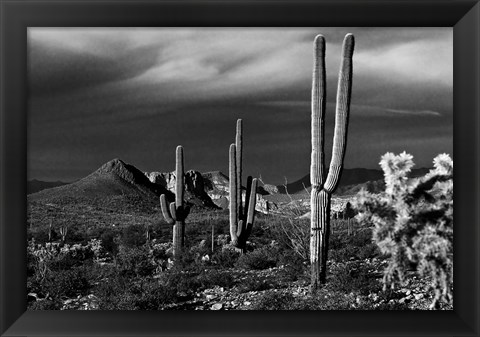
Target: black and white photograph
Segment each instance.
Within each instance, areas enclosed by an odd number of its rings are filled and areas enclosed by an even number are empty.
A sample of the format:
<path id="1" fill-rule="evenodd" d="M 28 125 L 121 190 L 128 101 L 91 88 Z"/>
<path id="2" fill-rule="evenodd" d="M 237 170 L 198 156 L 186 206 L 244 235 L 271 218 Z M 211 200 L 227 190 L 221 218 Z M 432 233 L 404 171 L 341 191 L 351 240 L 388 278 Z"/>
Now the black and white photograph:
<path id="1" fill-rule="evenodd" d="M 273 27 L 269 28 L 187 27 L 31 27 L 27 29 L 27 241 L 27 310 L 453 310 L 453 27 Z"/>

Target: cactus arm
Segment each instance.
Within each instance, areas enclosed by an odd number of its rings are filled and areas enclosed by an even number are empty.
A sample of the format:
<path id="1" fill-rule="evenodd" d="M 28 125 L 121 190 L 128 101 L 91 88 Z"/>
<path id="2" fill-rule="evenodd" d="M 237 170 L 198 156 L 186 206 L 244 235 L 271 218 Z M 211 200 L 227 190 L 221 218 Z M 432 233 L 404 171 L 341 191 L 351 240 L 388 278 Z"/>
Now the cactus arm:
<path id="1" fill-rule="evenodd" d="M 246 236 L 247 238 L 250 234 L 253 226 L 255 211 L 256 203 L 256 194 L 257 186 L 258 182 L 256 178 L 251 181 L 251 192 L 249 196 L 249 203 L 247 216 L 246 221 Z"/>
<path id="2" fill-rule="evenodd" d="M 315 39 L 314 44 L 314 66 L 312 84 L 312 101 L 311 105 L 312 115 L 311 123 L 312 133 L 312 146 L 311 159 L 310 178 L 312 186 L 322 186 L 324 182 L 325 169 L 324 166 L 324 153 L 323 149 L 324 139 L 324 133 L 326 97 L 326 84 L 325 61 L 325 40 L 322 35 L 318 35 Z"/>
<path id="3" fill-rule="evenodd" d="M 248 176 L 247 178 L 247 182 L 245 199 L 245 203 L 244 207 L 243 212 L 240 216 L 241 219 L 246 221 L 247 220 L 249 205 L 250 200 L 250 196 L 252 189 L 251 190 L 252 184 L 252 176 Z"/>
<path id="4" fill-rule="evenodd" d="M 184 160 L 183 147 L 179 145 L 176 149 L 176 172 L 175 195 L 175 202 L 177 207 L 183 207 L 184 191 L 184 177 L 183 179 L 184 173 Z"/>
<path id="5" fill-rule="evenodd" d="M 167 205 L 165 193 L 160 196 L 160 203 L 163 216 L 165 220 L 168 224 L 173 225 L 175 221 L 171 215 L 171 214 Z"/>
<path id="6" fill-rule="evenodd" d="M 244 220 L 240 220 L 238 223 L 237 228 L 237 237 L 241 237 L 244 236 L 245 232 L 245 222 Z"/>
<path id="7" fill-rule="evenodd" d="M 171 217 L 174 221 L 178 221 L 178 212 L 179 208 L 176 207 L 176 203 L 175 202 L 171 202 L 169 205 L 170 213 Z"/>
<path id="8" fill-rule="evenodd" d="M 243 145 L 243 126 L 242 119 L 238 119 L 236 126 L 236 136 L 235 140 L 236 150 L 236 175 L 237 195 L 237 199 L 239 214 L 240 218 L 243 212 L 242 207 L 242 167 Z"/>
<path id="9" fill-rule="evenodd" d="M 348 122 L 349 118 L 352 83 L 352 59 L 354 48 L 354 38 L 352 34 L 347 34 L 344 40 L 343 45 L 342 58 L 339 76 L 337 95 L 335 129 L 333 142 L 332 157 L 328 174 L 324 187 L 328 193 L 332 193 L 337 187 L 343 167 L 343 162 L 345 154 L 347 140 Z"/>
<path id="10" fill-rule="evenodd" d="M 229 151 L 229 204 L 230 226 L 230 234 L 233 245 L 236 245 L 238 241 L 237 230 L 238 209 L 238 205 L 237 198 L 238 196 L 237 191 L 238 185 L 237 187 L 236 153 L 236 145 L 231 143 Z"/>

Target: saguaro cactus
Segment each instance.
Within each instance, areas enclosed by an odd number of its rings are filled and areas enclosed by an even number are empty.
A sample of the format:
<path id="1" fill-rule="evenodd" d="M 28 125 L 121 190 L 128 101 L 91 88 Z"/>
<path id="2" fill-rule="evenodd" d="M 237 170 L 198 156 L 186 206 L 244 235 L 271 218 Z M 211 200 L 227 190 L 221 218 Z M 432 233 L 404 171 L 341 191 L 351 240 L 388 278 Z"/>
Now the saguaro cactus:
<path id="1" fill-rule="evenodd" d="M 160 202 L 163 215 L 166 222 L 173 226 L 173 252 L 174 258 L 178 258 L 180 255 L 184 244 L 185 222 L 190 210 L 189 206 L 184 204 L 184 165 L 183 146 L 177 146 L 176 151 L 176 173 L 175 196 L 175 202 L 172 202 L 168 207 L 166 197 L 163 193 L 160 197 Z"/>
<path id="2" fill-rule="evenodd" d="M 314 62 L 312 92 L 312 116 L 311 120 L 312 138 L 311 167 L 310 177 L 312 186 L 311 195 L 311 227 L 310 250 L 311 274 L 311 287 L 313 291 L 326 281 L 326 271 L 328 248 L 328 243 L 330 231 L 330 215 L 331 195 L 337 187 L 341 175 L 346 147 L 352 83 L 352 59 L 354 48 L 354 38 L 353 34 L 347 34 L 344 39 L 338 85 L 335 122 L 335 131 L 333 141 L 332 157 L 327 175 L 324 166 L 324 134 L 326 95 L 325 54 L 325 39 L 321 34 L 316 37 L 314 43 Z"/>
<path id="3" fill-rule="evenodd" d="M 237 120 L 236 143 L 230 145 L 229 156 L 229 197 L 230 219 L 230 233 L 232 245 L 243 252 L 246 250 L 246 242 L 251 232 L 253 226 L 255 211 L 256 199 L 257 179 L 250 176 L 247 179 L 247 188 L 244 205 L 242 205 L 241 179 L 242 173 L 242 150 L 243 146 L 242 131 L 242 119 Z"/>

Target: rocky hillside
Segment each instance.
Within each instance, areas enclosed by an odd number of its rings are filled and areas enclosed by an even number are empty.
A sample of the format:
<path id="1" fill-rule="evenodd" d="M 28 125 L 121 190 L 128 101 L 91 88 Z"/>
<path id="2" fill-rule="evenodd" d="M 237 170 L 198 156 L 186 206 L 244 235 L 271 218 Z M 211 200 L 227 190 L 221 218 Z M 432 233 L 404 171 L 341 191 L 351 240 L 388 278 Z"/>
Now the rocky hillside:
<path id="1" fill-rule="evenodd" d="M 185 198 L 187 202 L 195 206 L 214 208 L 219 208 L 212 199 L 209 193 L 207 193 L 212 185 L 212 183 L 203 176 L 200 172 L 194 170 L 185 171 Z M 175 171 L 172 172 L 144 172 L 144 175 L 148 178 L 151 183 L 166 189 L 175 194 L 175 184 L 176 180 Z"/>
<path id="2" fill-rule="evenodd" d="M 33 201 L 65 198 L 72 199 L 90 199 L 110 197 L 118 195 L 129 196 L 136 196 L 148 199 L 155 199 L 162 193 L 172 194 L 163 187 L 152 183 L 143 173 L 132 165 L 126 163 L 119 159 L 113 159 L 103 165 L 98 169 L 84 178 L 70 184 L 43 190 L 28 196 L 29 200 Z"/>

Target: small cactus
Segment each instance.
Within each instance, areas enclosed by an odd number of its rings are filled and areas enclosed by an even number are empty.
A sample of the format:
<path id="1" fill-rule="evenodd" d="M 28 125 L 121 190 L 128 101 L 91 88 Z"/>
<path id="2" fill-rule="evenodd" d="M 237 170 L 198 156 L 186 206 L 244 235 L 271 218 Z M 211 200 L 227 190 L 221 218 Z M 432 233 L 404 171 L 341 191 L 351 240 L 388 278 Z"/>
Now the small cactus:
<path id="1" fill-rule="evenodd" d="M 242 252 L 246 252 L 246 242 L 251 232 L 253 226 L 255 211 L 256 201 L 257 179 L 250 176 L 247 179 L 247 189 L 245 199 L 245 205 L 242 205 L 241 181 L 242 171 L 242 150 L 243 146 L 242 131 L 242 119 L 237 120 L 236 143 L 230 145 L 229 156 L 229 197 L 230 219 L 230 230 L 231 244 Z"/>
<path id="2" fill-rule="evenodd" d="M 151 234 L 150 229 L 147 225 L 145 233 L 146 243 L 147 247 L 150 243 L 151 239 Z"/>
<path id="3" fill-rule="evenodd" d="M 61 240 L 63 244 L 65 242 L 68 231 L 68 227 L 66 226 L 62 226 L 61 228 L 60 226 L 60 230 Z"/>
<path id="4" fill-rule="evenodd" d="M 341 175 L 346 146 L 352 83 L 352 59 L 354 47 L 354 38 L 353 34 L 347 34 L 344 38 L 341 65 L 338 84 L 336 113 L 332 157 L 328 173 L 325 172 L 324 157 L 324 132 L 326 97 L 325 52 L 325 39 L 321 34 L 316 37 L 314 43 L 314 62 L 312 92 L 312 118 L 311 122 L 312 136 L 311 168 L 310 177 L 312 186 L 311 195 L 311 227 L 310 250 L 311 274 L 311 290 L 316 291 L 326 280 L 326 273 L 329 235 L 330 235 L 330 215 L 331 195 L 337 187 Z"/>
<path id="5" fill-rule="evenodd" d="M 160 203 L 163 216 L 165 220 L 168 224 L 173 225 L 173 252 L 174 258 L 178 258 L 181 254 L 182 249 L 184 245 L 185 221 L 190 211 L 190 207 L 184 204 L 184 191 L 185 187 L 184 182 L 184 165 L 183 146 L 177 146 L 176 151 L 176 173 L 175 196 L 175 202 L 170 203 L 168 207 L 166 197 L 163 193 L 160 197 Z"/>
<path id="6" fill-rule="evenodd" d="M 52 240 L 52 234 L 53 228 L 52 219 L 50 219 L 50 221 L 48 229 L 48 242 L 51 242 Z"/>

